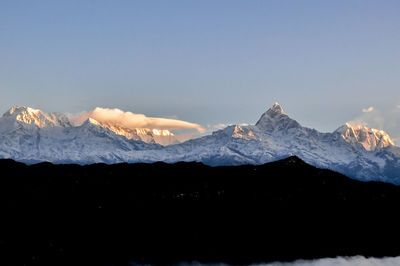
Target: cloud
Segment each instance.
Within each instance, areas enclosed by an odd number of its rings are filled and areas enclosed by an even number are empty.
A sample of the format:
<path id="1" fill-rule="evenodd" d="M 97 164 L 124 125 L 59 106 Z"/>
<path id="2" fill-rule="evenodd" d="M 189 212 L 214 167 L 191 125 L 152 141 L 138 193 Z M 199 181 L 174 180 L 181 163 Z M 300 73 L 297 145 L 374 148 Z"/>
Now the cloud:
<path id="1" fill-rule="evenodd" d="M 74 125 L 79 125 L 89 118 L 95 119 L 99 122 L 104 123 L 115 123 L 130 129 L 139 128 L 159 129 L 176 130 L 196 130 L 202 133 L 206 131 L 202 126 L 198 124 L 180 120 L 176 119 L 166 118 L 148 117 L 143 114 L 138 114 L 130 112 L 126 112 L 122 110 L 115 108 L 114 109 L 97 107 L 93 111 L 80 113 L 81 114 L 70 115 L 69 117 L 71 121 Z"/>
<path id="2" fill-rule="evenodd" d="M 207 125 L 207 128 L 210 130 L 218 130 L 223 129 L 231 125 L 232 124 L 219 123 L 218 124 L 212 125 L 208 124 L 210 125 Z"/>
<path id="3" fill-rule="evenodd" d="M 273 263 L 265 264 L 261 264 L 264 266 L 387 266 L 400 265 L 400 257 L 376 258 L 366 258 L 362 256 L 356 256 L 354 257 L 344 257 L 330 258 L 326 258 L 315 260 L 299 260 L 294 262 L 286 263 L 277 262 Z"/>
<path id="4" fill-rule="evenodd" d="M 371 107 L 364 109 L 362 109 L 362 112 L 366 113 L 371 112 L 375 109 L 374 108 L 372 105 Z"/>

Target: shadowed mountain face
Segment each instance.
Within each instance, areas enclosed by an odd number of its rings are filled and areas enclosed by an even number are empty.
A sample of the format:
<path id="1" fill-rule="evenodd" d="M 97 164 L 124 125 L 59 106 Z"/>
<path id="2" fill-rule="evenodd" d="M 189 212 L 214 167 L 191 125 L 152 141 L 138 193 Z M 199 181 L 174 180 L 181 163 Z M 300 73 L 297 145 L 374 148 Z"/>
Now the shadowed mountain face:
<path id="1" fill-rule="evenodd" d="M 384 183 L 355 181 L 337 173 L 312 167 L 295 156 L 277 162 L 256 166 L 245 165 L 239 166 L 211 167 L 198 163 L 155 164 L 77 165 L 55 165 L 44 163 L 29 166 L 9 160 L 0 160 L 0 211 L 2 215 L 0 231 L 0 262 L 3 266 L 9 261 L 15 263 L 65 265 L 90 264 L 168 263 L 187 261 L 243 263 L 292 260 L 302 258 L 312 258 L 359 255 L 370 256 L 394 256 L 400 254 L 400 247 L 396 244 L 400 236 L 400 219 L 396 213 L 400 202 L 400 187 Z"/>

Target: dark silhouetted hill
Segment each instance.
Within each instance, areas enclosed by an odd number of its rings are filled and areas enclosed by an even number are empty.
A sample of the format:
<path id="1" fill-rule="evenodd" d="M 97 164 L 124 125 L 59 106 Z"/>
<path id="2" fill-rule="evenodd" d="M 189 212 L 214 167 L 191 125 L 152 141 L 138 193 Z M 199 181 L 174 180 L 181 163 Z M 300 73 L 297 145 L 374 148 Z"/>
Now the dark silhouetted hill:
<path id="1" fill-rule="evenodd" d="M 400 187 L 385 183 L 355 181 L 335 172 L 312 167 L 296 157 L 290 157 L 284 160 L 259 166 L 248 165 L 224 167 L 211 167 L 198 163 L 187 163 L 117 164 L 113 165 L 97 164 L 84 166 L 43 163 L 29 166 L 10 160 L 0 160 L 0 253 L 0 264 L 12 263 L 65 265 L 92 264 L 126 265 L 131 262 L 142 263 L 170 263 L 186 261 L 240 263 L 264 262 L 277 260 L 286 261 L 303 258 L 362 255 L 367 256 L 391 256 L 400 255 L 400 219 L 397 214 L 400 205 Z"/>

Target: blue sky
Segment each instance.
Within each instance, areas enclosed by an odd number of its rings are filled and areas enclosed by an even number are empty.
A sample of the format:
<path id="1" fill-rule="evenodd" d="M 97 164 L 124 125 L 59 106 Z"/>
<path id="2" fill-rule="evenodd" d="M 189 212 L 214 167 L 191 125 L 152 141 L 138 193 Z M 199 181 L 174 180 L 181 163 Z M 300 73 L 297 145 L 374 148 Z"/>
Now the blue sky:
<path id="1" fill-rule="evenodd" d="M 261 114 L 276 101 L 280 102 L 288 114 L 304 125 L 324 131 L 332 131 L 344 122 L 366 115 L 361 110 L 373 107 L 386 120 L 385 113 L 390 112 L 390 119 L 399 120 L 393 113 L 400 103 L 400 1 L 339 0 L 335 1 L 206 1 L 83 1 L 13 1 L 1 0 L 0 8 L 0 111 L 5 111 L 13 105 L 27 105 L 47 111 L 78 112 L 98 107 L 117 108 L 151 116 L 177 118 L 203 125 L 223 123 L 255 123 Z M 386 128 L 393 135 L 400 136 L 399 126 Z"/>

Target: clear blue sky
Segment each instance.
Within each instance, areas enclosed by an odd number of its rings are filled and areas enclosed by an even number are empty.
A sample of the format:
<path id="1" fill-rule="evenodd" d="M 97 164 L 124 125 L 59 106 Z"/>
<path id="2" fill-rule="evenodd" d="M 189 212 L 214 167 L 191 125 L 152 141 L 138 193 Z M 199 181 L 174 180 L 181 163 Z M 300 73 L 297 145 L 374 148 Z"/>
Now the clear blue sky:
<path id="1" fill-rule="evenodd" d="M 76 112 L 92 109 L 97 106 L 118 108 L 152 116 L 175 117 L 204 125 L 220 123 L 254 123 L 264 111 L 276 101 L 281 103 L 289 115 L 306 125 L 324 131 L 330 131 L 361 114 L 361 109 L 372 106 L 383 111 L 394 107 L 400 103 L 400 1 L 339 0 L 335 1 L 236 1 L 230 0 L 172 1 L 91 1 L 87 0 L 49 1 L 35 1 L 1 0 L 0 8 L 0 111 L 5 111 L 13 105 L 27 105 L 47 111 Z"/>

